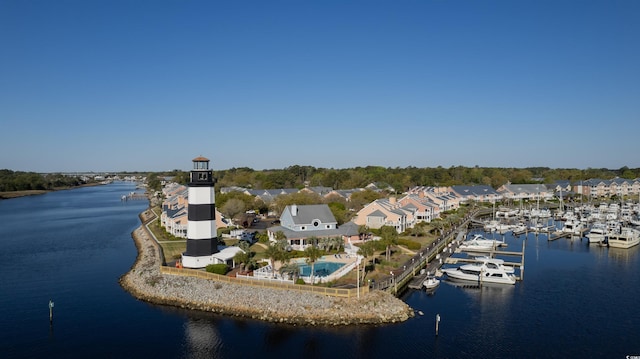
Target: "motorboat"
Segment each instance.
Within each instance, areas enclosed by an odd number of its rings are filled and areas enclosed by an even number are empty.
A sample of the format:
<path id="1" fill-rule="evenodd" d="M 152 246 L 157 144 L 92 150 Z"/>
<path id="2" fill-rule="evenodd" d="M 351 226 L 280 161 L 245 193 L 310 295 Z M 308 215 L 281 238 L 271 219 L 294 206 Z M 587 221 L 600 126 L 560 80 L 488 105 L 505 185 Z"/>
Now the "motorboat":
<path id="1" fill-rule="evenodd" d="M 501 234 L 504 234 L 512 230 L 513 226 L 504 223 L 500 223 L 496 225 L 495 230 L 496 231 Z"/>
<path id="2" fill-rule="evenodd" d="M 453 279 L 477 282 L 481 284 L 486 283 L 508 284 L 513 285 L 516 281 L 515 275 L 507 272 L 508 270 L 504 265 L 494 259 L 488 258 L 477 263 L 466 264 L 456 268 L 446 268 L 442 269 L 442 272 L 447 274 L 447 277 Z"/>
<path id="3" fill-rule="evenodd" d="M 486 222 L 483 227 L 485 232 L 495 232 L 498 225 L 500 222 L 497 220 L 491 220 L 487 222 Z"/>
<path id="4" fill-rule="evenodd" d="M 474 267 L 479 266 L 483 264 L 487 264 L 489 266 L 497 266 L 504 269 L 505 273 L 512 274 L 516 271 L 512 266 L 506 266 L 504 260 L 497 258 L 493 258 L 486 256 L 477 256 L 473 258 L 478 262 L 474 262 L 460 266 L 467 269 L 473 270 Z"/>
<path id="5" fill-rule="evenodd" d="M 523 223 L 518 223 L 513 227 L 512 232 L 515 235 L 521 234 L 526 232 L 528 231 L 528 227 Z"/>
<path id="6" fill-rule="evenodd" d="M 495 248 L 501 246 L 506 246 L 505 243 L 498 240 L 492 239 L 487 239 L 479 234 L 477 234 L 472 238 L 462 242 L 461 243 L 458 248 L 462 251 L 469 252 L 486 252 L 490 251 Z"/>
<path id="7" fill-rule="evenodd" d="M 462 242 L 459 246 L 458 248 L 463 251 L 470 252 L 477 252 L 475 251 L 486 252 L 492 250 L 495 246 L 491 243 L 485 243 L 477 241 L 478 240 L 470 239 L 472 240 L 467 240 Z"/>
<path id="8" fill-rule="evenodd" d="M 619 231 L 612 231 L 608 233 L 606 237 L 606 241 L 609 247 L 618 248 L 630 248 L 636 245 L 640 244 L 640 231 L 634 228 L 628 227 L 621 227 Z"/>
<path id="9" fill-rule="evenodd" d="M 564 222 L 564 224 L 561 230 L 561 232 L 566 233 L 573 235 L 581 235 L 584 229 L 584 224 L 578 219 L 572 219 Z"/>
<path id="10" fill-rule="evenodd" d="M 490 249 L 494 246 L 498 247 L 502 246 L 506 246 L 506 243 L 503 242 L 495 239 L 489 239 L 480 234 L 475 234 L 472 238 L 467 240 L 468 241 L 463 242 L 463 244 L 469 242 L 475 242 L 481 245 L 488 246 Z"/>
<path id="11" fill-rule="evenodd" d="M 423 282 L 423 286 L 424 286 L 426 290 L 432 290 L 439 286 L 440 282 L 441 281 L 434 276 L 429 275 Z"/>
<path id="12" fill-rule="evenodd" d="M 607 225 L 601 222 L 594 223 L 585 236 L 588 240 L 590 244 L 593 243 L 600 243 L 604 241 L 606 235 L 608 230 Z"/>

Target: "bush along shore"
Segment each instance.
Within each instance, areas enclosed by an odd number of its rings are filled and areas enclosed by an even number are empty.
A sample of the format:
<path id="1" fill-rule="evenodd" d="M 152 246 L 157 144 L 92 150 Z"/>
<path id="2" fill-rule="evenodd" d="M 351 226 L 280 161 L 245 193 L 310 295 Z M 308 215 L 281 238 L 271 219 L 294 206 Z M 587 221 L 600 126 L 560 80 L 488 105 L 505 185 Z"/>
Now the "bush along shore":
<path id="1" fill-rule="evenodd" d="M 145 228 L 141 226 L 133 232 L 132 236 L 138 250 L 138 256 L 130 271 L 120 278 L 120 285 L 137 298 L 151 303 L 249 318 L 271 322 L 299 325 L 317 325 L 334 326 L 364 324 L 381 324 L 402 322 L 414 316 L 414 311 L 404 302 L 388 293 L 380 291 L 373 291 L 359 298 L 338 298 L 310 293 L 255 287 L 191 277 L 162 274 L 160 270 L 160 257 L 156 243 L 149 235 Z"/>

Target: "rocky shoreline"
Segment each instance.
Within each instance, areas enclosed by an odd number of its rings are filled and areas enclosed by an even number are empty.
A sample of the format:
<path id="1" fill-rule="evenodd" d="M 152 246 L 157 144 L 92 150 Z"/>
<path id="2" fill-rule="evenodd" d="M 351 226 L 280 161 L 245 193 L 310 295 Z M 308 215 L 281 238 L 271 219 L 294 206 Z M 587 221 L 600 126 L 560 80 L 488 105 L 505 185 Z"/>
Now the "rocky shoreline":
<path id="1" fill-rule="evenodd" d="M 404 302 L 388 293 L 380 291 L 373 291 L 357 299 L 336 298 L 317 294 L 247 286 L 198 278 L 161 274 L 160 269 L 161 262 L 157 245 L 143 226 L 141 226 L 131 234 L 138 250 L 138 256 L 130 271 L 120 278 L 120 285 L 138 299 L 152 303 L 196 310 L 205 311 L 272 322 L 300 325 L 325 325 L 330 326 L 364 324 L 381 324 L 402 322 L 414 316 L 414 311 Z"/>

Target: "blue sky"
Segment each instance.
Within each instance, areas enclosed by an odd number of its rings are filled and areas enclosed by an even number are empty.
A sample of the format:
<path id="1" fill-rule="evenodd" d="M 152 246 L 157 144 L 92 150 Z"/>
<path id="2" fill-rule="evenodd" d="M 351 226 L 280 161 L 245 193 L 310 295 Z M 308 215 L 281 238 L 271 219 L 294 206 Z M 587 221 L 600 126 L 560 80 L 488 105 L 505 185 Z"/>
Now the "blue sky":
<path id="1" fill-rule="evenodd" d="M 0 143 L 0 168 L 24 171 L 135 171 L 190 170 L 192 158 L 200 155 L 210 158 L 214 169 L 241 167 L 268 169 L 299 165 L 332 168 L 364 166 L 405 167 L 470 166 L 493 167 L 609 168 L 640 167 L 640 1 L 498 0 L 348 1 L 202 1 L 0 0 L 0 121 L 3 134 Z"/>

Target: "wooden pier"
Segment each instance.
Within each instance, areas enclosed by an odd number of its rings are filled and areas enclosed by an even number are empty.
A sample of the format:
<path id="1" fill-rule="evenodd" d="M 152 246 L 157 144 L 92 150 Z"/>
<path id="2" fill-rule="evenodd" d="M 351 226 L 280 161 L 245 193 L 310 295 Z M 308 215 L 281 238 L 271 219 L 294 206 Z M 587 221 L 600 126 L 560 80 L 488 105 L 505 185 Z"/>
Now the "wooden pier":
<path id="1" fill-rule="evenodd" d="M 122 201 L 135 200 L 146 200 L 147 198 L 147 196 L 143 193 L 130 193 L 127 195 L 123 195 L 121 198 Z"/>
<path id="2" fill-rule="evenodd" d="M 481 254 L 485 254 L 491 258 L 495 258 L 496 255 L 520 257 L 520 262 L 504 261 L 504 265 L 516 268 L 517 267 L 520 271 L 520 275 L 515 278 L 518 280 L 523 280 L 524 272 L 524 264 L 525 246 L 526 242 L 524 240 L 522 243 L 522 252 L 498 250 L 495 246 L 491 249 L 483 250 L 474 249 L 471 253 Z M 481 262 L 481 260 L 473 258 L 448 257 L 444 262 L 448 264 L 467 263 L 474 263 Z M 458 248 L 455 253 L 467 253 L 467 252 Z"/>
<path id="3" fill-rule="evenodd" d="M 586 228 L 588 229 L 583 229 L 581 230 L 579 235 L 574 234 L 560 231 L 556 231 L 550 234 L 548 238 L 548 241 L 554 241 L 560 238 L 568 238 L 574 236 L 578 236 L 582 239 L 584 237 L 586 232 L 590 229 Z"/>
<path id="4" fill-rule="evenodd" d="M 424 268 L 420 270 L 419 274 L 414 274 L 410 281 L 406 285 L 412 289 L 423 289 L 423 283 L 429 275 L 434 275 L 437 271 L 451 254 L 455 253 L 457 245 L 466 235 L 465 231 L 457 232 L 456 240 L 449 243 L 441 247 L 439 251 L 432 257 L 431 262 L 427 261 Z"/>

